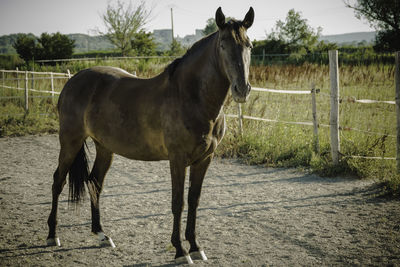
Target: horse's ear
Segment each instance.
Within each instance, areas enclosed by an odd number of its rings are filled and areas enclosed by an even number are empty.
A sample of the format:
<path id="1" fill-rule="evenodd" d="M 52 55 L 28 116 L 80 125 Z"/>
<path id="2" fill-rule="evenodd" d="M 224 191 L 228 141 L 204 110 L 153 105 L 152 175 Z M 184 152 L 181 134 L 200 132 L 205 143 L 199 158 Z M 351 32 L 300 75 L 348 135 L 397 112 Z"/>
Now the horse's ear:
<path id="1" fill-rule="evenodd" d="M 251 27 L 253 23 L 255 14 L 254 11 L 254 10 L 251 6 L 245 17 L 243 21 L 242 20 L 242 25 L 247 29 Z"/>
<path id="2" fill-rule="evenodd" d="M 222 11 L 221 7 L 219 7 L 216 12 L 215 19 L 217 25 L 219 29 L 223 29 L 224 28 L 226 23 L 225 22 L 225 16 Z"/>

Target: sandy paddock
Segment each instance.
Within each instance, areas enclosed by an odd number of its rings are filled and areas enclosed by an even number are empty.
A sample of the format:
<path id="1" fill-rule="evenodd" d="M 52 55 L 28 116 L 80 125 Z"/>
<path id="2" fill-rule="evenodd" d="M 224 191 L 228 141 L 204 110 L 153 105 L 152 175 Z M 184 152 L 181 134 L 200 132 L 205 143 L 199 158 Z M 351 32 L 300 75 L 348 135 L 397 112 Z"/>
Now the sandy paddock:
<path id="1" fill-rule="evenodd" d="M 244 165 L 234 160 L 215 159 L 206 175 L 198 216 L 198 235 L 209 259 L 205 262 L 195 261 L 196 266 L 245 266 L 378 265 L 400 265 L 400 202 L 376 197 L 373 182 L 341 178 L 323 178 L 293 169 L 276 169 Z M 116 248 L 99 248 L 96 237 L 90 234 L 90 205 L 87 199 L 77 211 L 67 204 L 67 186 L 60 199 L 58 233 L 62 247 L 46 247 L 47 226 L 46 221 L 50 211 L 52 175 L 56 167 L 59 146 L 57 135 L 0 138 L 0 266 L 166 266 L 173 265 L 174 248 L 169 244 L 172 227 L 172 214 L 170 210 L 171 189 L 168 162 L 138 162 L 116 156 L 105 182 L 105 186 L 101 199 L 103 229 L 113 238 Z M 94 150 L 92 146 L 90 159 L 94 159 Z"/>

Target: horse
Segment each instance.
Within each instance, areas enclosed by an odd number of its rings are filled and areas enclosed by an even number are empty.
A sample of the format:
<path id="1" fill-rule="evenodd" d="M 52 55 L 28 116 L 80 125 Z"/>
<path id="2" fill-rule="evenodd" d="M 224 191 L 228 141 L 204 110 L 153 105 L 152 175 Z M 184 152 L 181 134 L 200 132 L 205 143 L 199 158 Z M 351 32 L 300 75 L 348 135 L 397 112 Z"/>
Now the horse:
<path id="1" fill-rule="evenodd" d="M 112 239 L 104 234 L 100 221 L 100 212 L 99 199 L 105 176 L 112 162 L 114 152 L 132 160 L 150 161 L 169 160 L 172 185 L 172 203 L 173 225 L 171 241 L 176 250 L 175 261 L 193 263 L 192 259 L 208 260 L 196 237 L 196 215 L 204 177 L 212 159 L 216 148 L 223 138 L 225 131 L 225 121 L 223 106 L 230 90 L 235 102 L 243 103 L 248 99 L 251 88 L 248 79 L 252 44 L 247 35 L 247 29 L 252 26 L 254 19 L 254 11 L 251 6 L 242 21 L 233 19 L 227 22 L 220 6 L 214 15 L 218 30 L 195 43 L 183 56 L 173 61 L 157 76 L 147 79 L 141 79 L 119 68 L 99 66 L 80 71 L 66 83 L 60 95 L 57 107 L 59 115 L 59 136 L 60 148 L 58 166 L 53 176 L 52 193 L 52 206 L 48 221 L 49 231 L 46 245 L 59 247 L 60 243 L 56 233 L 58 199 L 66 183 L 67 173 L 69 177 L 69 202 L 78 203 L 82 198 L 86 186 L 90 196 L 92 221 L 91 231 L 99 237 L 100 245 L 115 247 Z M 189 252 L 182 247 L 181 230 L 181 218 L 183 210 L 185 175 L 190 167 L 188 202 L 188 211 L 185 238 L 190 244 Z M 85 143 L 89 136 L 95 143 L 96 157 L 90 173 L 85 150 Z"/>

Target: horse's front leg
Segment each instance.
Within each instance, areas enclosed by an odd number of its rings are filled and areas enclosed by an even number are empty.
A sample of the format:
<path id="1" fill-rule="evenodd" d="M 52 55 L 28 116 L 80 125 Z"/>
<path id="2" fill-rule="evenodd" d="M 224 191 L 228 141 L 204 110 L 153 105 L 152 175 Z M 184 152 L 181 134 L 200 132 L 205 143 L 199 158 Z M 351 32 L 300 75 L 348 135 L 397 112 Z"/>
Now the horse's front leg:
<path id="1" fill-rule="evenodd" d="M 203 250 L 199 245 L 196 239 L 196 223 L 197 209 L 201 193 L 202 185 L 204 178 L 206 172 L 212 159 L 212 154 L 209 157 L 198 163 L 190 167 L 190 185 L 188 197 L 188 210 L 187 225 L 185 235 L 190 244 L 190 256 L 195 259 L 208 260 Z"/>
<path id="2" fill-rule="evenodd" d="M 186 167 L 183 160 L 175 160 L 170 160 L 170 164 L 172 184 L 172 211 L 174 219 L 173 220 L 173 232 L 171 237 L 171 241 L 176 250 L 175 259 L 177 263 L 193 263 L 187 251 L 182 247 L 181 232 L 181 219 L 184 203 L 183 204 L 184 188 L 186 172 Z"/>

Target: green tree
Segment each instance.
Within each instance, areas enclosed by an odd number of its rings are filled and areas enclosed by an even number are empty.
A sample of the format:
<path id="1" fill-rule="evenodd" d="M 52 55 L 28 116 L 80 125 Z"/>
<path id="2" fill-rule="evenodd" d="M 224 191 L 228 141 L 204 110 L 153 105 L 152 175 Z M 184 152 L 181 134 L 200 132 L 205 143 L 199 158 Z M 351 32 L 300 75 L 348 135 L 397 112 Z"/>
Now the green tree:
<path id="1" fill-rule="evenodd" d="M 260 55 L 264 53 L 264 52 L 268 54 L 285 54 L 289 53 L 288 47 L 284 41 L 277 39 L 265 39 L 267 40 L 253 41 L 252 43 L 253 45 L 252 54 L 256 55 Z"/>
<path id="2" fill-rule="evenodd" d="M 203 34 L 206 35 L 216 32 L 218 29 L 217 24 L 216 26 L 215 18 L 209 18 L 206 23 L 206 26 L 203 30 Z M 234 18 L 231 17 L 227 17 L 226 20 L 227 21 L 228 21 Z"/>
<path id="3" fill-rule="evenodd" d="M 346 6 L 353 9 L 357 18 L 365 18 L 378 32 L 376 39 L 376 44 L 375 49 L 381 51 L 391 51 L 400 50 L 400 0 L 343 0 Z"/>
<path id="4" fill-rule="evenodd" d="M 13 47 L 16 49 L 19 56 L 27 62 L 34 60 L 50 59 L 56 59 L 71 58 L 73 53 L 74 45 L 74 40 L 72 40 L 67 36 L 58 32 L 53 34 L 43 33 L 41 34 L 40 38 L 36 38 L 36 37 L 32 35 L 20 34 L 15 42 L 14 41 Z"/>
<path id="5" fill-rule="evenodd" d="M 206 23 L 206 27 L 203 29 L 203 33 L 204 35 L 208 35 L 217 31 L 218 29 L 217 24 L 216 26 L 215 18 L 209 18 Z"/>
<path id="6" fill-rule="evenodd" d="M 60 59 L 71 58 L 73 52 L 75 40 L 71 40 L 67 35 L 62 34 L 58 32 L 53 34 L 43 33 L 41 34 L 40 38 L 37 39 L 39 44 L 37 48 L 36 57 L 38 59 Z"/>
<path id="7" fill-rule="evenodd" d="M 272 31 L 267 37 L 267 39 L 272 40 L 280 40 L 284 42 L 287 46 L 290 53 L 308 53 L 314 51 L 318 44 L 322 29 L 323 28 L 318 27 L 317 30 L 313 29 L 308 23 L 307 19 L 302 18 L 301 13 L 291 9 L 288 13 L 286 17 L 285 21 L 278 20 L 275 27 Z"/>
<path id="8" fill-rule="evenodd" d="M 122 2 L 118 0 L 114 5 L 108 3 L 107 9 L 105 13 L 101 15 L 106 28 L 106 32 L 99 32 L 102 34 L 107 36 L 109 40 L 121 50 L 122 55 L 126 56 L 132 48 L 131 42 L 134 38 L 136 33 L 140 31 L 148 22 L 150 17 L 151 11 L 147 10 L 144 0 L 133 6 L 131 1 L 127 6 Z"/>
<path id="9" fill-rule="evenodd" d="M 133 39 L 132 41 L 131 39 L 131 46 L 134 52 L 133 54 L 139 56 L 151 56 L 156 55 L 156 47 L 157 47 L 153 37 L 152 33 L 148 32 L 147 34 L 143 29 L 139 32 L 134 34 Z"/>
<path id="10" fill-rule="evenodd" d="M 36 39 L 34 36 L 26 34 L 19 34 L 16 40 L 13 44 L 13 46 L 16 50 L 20 57 L 21 58 L 26 62 L 32 61 L 34 59 L 36 50 Z"/>
<path id="11" fill-rule="evenodd" d="M 174 39 L 171 44 L 169 49 L 166 54 L 170 56 L 180 56 L 184 54 L 185 50 L 179 42 Z"/>

